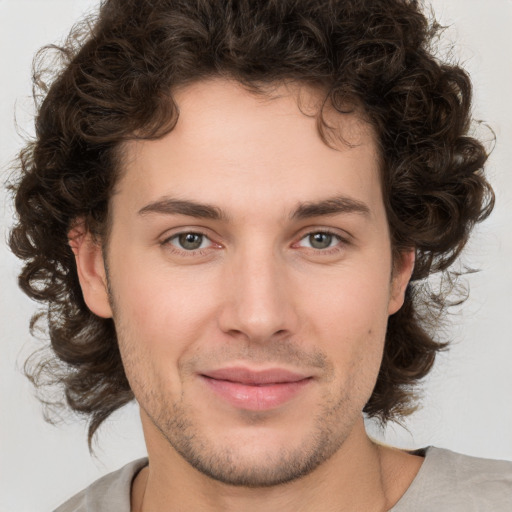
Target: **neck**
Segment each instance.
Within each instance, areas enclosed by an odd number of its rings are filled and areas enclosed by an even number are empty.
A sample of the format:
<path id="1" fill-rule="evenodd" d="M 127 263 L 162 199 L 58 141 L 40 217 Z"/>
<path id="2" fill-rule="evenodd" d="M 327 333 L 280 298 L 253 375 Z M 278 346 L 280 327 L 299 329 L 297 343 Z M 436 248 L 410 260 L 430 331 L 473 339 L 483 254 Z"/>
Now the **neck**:
<path id="1" fill-rule="evenodd" d="M 132 512 L 147 512 L 153 510 L 164 512 L 201 510 L 205 512 L 232 512 L 242 510 L 249 512 L 265 510 L 279 510 L 283 512 L 310 511 L 341 512 L 356 510 L 381 512 L 389 510 L 400 498 L 408 487 L 419 469 L 422 459 L 396 450 L 377 445 L 367 437 L 362 418 L 336 453 L 308 475 L 288 483 L 270 487 L 252 488 L 227 485 L 204 475 L 191 466 L 174 451 L 163 438 L 147 439 L 150 465 L 138 474 L 132 489 Z"/>

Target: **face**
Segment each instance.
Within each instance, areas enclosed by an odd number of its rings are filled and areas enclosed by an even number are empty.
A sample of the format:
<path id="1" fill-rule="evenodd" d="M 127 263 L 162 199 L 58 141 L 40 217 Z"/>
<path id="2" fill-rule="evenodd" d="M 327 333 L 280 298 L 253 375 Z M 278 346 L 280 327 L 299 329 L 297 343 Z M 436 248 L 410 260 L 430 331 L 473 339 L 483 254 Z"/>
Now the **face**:
<path id="1" fill-rule="evenodd" d="M 410 268 L 405 264 L 392 273 L 390 240 L 380 187 L 376 146 L 371 129 L 353 115 L 332 116 L 342 137 L 352 144 L 330 148 L 319 139 L 314 117 L 304 115 L 297 106 L 297 93 L 311 106 L 316 101 L 314 93 L 281 87 L 269 98 L 251 94 L 232 82 L 215 80 L 193 84 L 175 94 L 181 114 L 175 130 L 159 140 L 126 143 L 123 172 L 112 200 L 112 228 L 106 261 L 109 270 L 106 279 L 97 265 L 98 282 L 108 279 L 110 296 L 98 285 L 96 293 L 80 271 L 86 302 L 97 314 L 114 318 L 127 377 L 141 408 L 146 438 L 164 440 L 166 448 L 209 477 L 234 485 L 269 486 L 299 478 L 334 456 L 360 423 L 361 412 L 374 387 L 381 360 L 388 316 L 400 307 Z M 93 254 L 96 263 L 102 258 L 99 249 Z"/>

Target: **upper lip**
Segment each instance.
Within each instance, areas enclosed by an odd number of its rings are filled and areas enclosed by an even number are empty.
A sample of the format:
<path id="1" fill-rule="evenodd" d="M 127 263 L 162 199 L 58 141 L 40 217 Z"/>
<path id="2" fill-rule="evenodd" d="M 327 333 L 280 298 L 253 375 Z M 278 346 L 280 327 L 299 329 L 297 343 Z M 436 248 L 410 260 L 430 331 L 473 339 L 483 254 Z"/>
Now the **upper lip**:
<path id="1" fill-rule="evenodd" d="M 311 377 L 311 375 L 295 372 L 282 368 L 273 368 L 257 370 L 253 370 L 242 367 L 232 367 L 213 370 L 202 373 L 203 376 L 218 380 L 224 380 L 249 385 L 259 385 L 297 382 Z"/>

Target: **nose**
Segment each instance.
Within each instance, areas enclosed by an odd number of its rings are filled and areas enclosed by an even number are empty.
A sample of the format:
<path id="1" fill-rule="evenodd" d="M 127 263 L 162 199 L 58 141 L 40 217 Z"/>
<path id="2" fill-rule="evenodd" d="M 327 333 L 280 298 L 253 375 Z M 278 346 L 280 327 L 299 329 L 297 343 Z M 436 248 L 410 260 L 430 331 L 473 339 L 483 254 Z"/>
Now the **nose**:
<path id="1" fill-rule="evenodd" d="M 270 248 L 261 247 L 257 250 L 249 250 L 239 251 L 226 266 L 223 282 L 223 294 L 222 309 L 218 317 L 219 326 L 222 331 L 236 337 L 240 337 L 251 343 L 264 343 L 281 338 L 288 337 L 297 330 L 298 318 L 289 270 L 285 262 Z"/>

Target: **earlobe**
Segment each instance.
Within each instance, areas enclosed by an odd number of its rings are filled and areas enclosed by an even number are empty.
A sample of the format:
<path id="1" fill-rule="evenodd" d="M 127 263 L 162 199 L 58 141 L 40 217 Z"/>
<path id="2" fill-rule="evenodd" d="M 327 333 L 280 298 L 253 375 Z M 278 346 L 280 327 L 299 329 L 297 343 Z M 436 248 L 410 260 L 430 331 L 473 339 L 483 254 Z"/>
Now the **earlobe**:
<path id="1" fill-rule="evenodd" d="M 415 259 L 415 249 L 400 252 L 399 261 L 395 262 L 391 286 L 390 301 L 389 300 L 388 314 L 391 315 L 397 312 L 402 306 L 404 302 L 406 288 L 411 278 L 414 269 Z"/>
<path id="2" fill-rule="evenodd" d="M 75 257 L 78 276 L 84 299 L 89 309 L 95 314 L 104 318 L 112 318 L 112 311 L 110 305 L 106 274 L 102 249 L 101 245 L 85 228 L 83 224 L 76 224 L 68 233 L 69 244 Z"/>

